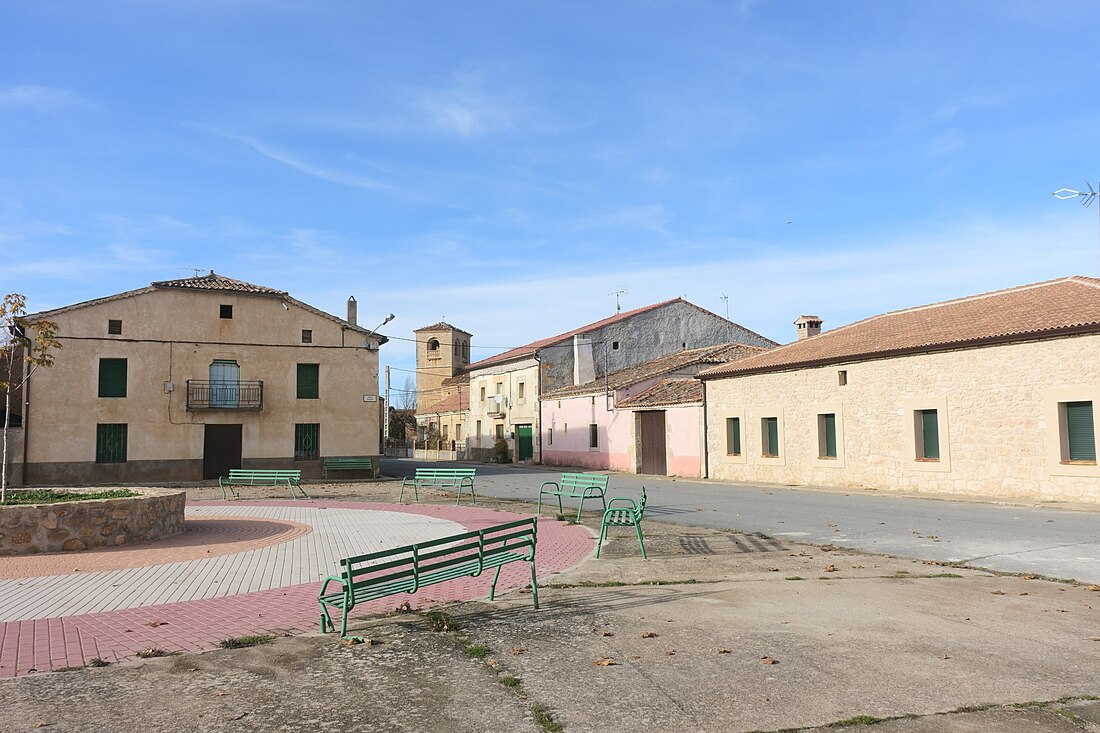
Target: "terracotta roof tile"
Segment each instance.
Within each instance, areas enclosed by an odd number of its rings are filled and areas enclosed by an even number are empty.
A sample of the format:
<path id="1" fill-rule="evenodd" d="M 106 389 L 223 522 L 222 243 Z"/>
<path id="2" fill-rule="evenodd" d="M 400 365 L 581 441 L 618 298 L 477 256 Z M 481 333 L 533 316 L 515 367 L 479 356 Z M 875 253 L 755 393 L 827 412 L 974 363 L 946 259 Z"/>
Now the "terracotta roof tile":
<path id="1" fill-rule="evenodd" d="M 664 406 L 698 403 L 702 403 L 702 383 L 693 378 L 680 378 L 663 380 L 644 391 L 628 399 L 618 402 L 616 406 L 625 409 L 630 408 Z"/>
<path id="2" fill-rule="evenodd" d="M 469 409 L 469 390 L 467 386 L 459 389 L 456 393 L 449 395 L 417 414 L 422 415 L 464 411 Z"/>
<path id="3" fill-rule="evenodd" d="M 606 387 L 615 390 L 622 389 L 646 380 L 694 365 L 705 364 L 723 364 L 758 354 L 770 350 L 765 348 L 740 344 L 728 344 L 686 350 L 667 355 L 630 367 L 610 373 L 606 382 L 601 378 L 585 384 L 565 387 L 542 396 L 543 399 L 558 399 L 571 396 L 603 391 Z"/>
<path id="4" fill-rule="evenodd" d="M 1078 275 L 879 315 L 733 363 L 701 372 L 700 378 L 706 379 L 861 360 L 896 355 L 1011 341 L 1032 340 L 1058 335 L 1100 332 L 1100 280 Z"/>
<path id="5" fill-rule="evenodd" d="M 416 329 L 415 328 L 414 333 L 422 331 L 451 330 L 470 336 L 473 335 L 465 331 L 443 321 L 440 321 L 435 324 Z"/>
<path id="6" fill-rule="evenodd" d="M 263 286 L 256 285 L 219 275 L 211 271 L 206 275 L 173 280 L 153 282 L 151 287 L 170 288 L 180 288 L 204 290 L 227 291 L 286 296 L 286 292 Z"/>

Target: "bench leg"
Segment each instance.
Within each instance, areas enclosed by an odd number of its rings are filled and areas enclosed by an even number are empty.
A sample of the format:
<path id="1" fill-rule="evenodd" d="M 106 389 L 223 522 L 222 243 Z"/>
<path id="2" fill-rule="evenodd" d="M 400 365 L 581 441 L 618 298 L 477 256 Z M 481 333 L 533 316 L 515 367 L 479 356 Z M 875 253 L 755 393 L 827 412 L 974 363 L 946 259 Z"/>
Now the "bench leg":
<path id="1" fill-rule="evenodd" d="M 647 558 L 643 540 L 642 532 L 640 526 L 640 522 L 636 521 L 634 524 L 636 531 L 637 536 L 643 559 L 646 560 Z"/>
<path id="2" fill-rule="evenodd" d="M 309 496 L 299 483 L 292 483 L 288 482 L 291 486 L 291 497 L 296 498 L 294 495 L 294 488 L 297 488 L 300 493 L 301 493 L 303 498 L 309 499 Z"/>
<path id="3" fill-rule="evenodd" d="M 489 600 L 492 601 L 495 599 L 495 589 L 501 570 L 501 566 L 497 566 L 492 583 L 490 589 Z"/>
<path id="4" fill-rule="evenodd" d="M 538 609 L 539 605 L 538 598 L 538 591 L 535 566 L 533 559 L 530 564 L 531 568 L 531 585 L 534 608 Z"/>
<path id="5" fill-rule="evenodd" d="M 601 525 L 598 539 L 596 555 L 594 556 L 598 559 L 600 555 L 600 551 L 607 532 L 607 525 L 605 521 L 601 521 Z"/>

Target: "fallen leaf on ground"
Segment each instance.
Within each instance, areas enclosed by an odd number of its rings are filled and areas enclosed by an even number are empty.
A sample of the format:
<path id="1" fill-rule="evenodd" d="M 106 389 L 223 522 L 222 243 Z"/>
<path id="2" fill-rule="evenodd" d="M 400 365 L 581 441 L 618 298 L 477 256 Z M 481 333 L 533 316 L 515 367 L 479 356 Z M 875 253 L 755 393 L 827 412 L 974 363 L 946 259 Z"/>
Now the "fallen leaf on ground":
<path id="1" fill-rule="evenodd" d="M 996 595 L 1005 595 L 1005 592 L 1001 590 L 996 590 L 992 592 L 991 593 L 991 594 Z"/>
<path id="2" fill-rule="evenodd" d="M 824 572 L 836 572 L 839 570 L 838 569 L 835 565 L 831 564 L 824 568 Z"/>
<path id="3" fill-rule="evenodd" d="M 522 647 L 513 647 L 510 652 L 514 655 L 521 655 L 527 652 L 527 649 Z"/>
<path id="4" fill-rule="evenodd" d="M 730 654 L 732 653 L 730 649 L 723 648 L 718 650 L 719 655 L 720 654 Z"/>
<path id="5" fill-rule="evenodd" d="M 655 638 L 659 635 L 655 632 L 650 631 L 646 631 L 641 634 L 641 638 L 645 639 L 646 638 Z"/>
<path id="6" fill-rule="evenodd" d="M 1031 574 L 1026 574 L 1021 576 L 1022 579 L 1027 580 L 1033 580 L 1038 579 L 1038 576 Z"/>
<path id="7" fill-rule="evenodd" d="M 780 569 L 778 568 L 767 568 L 765 569 L 769 572 L 779 572 Z"/>
<path id="8" fill-rule="evenodd" d="M 612 658 L 604 657 L 600 659 L 593 662 L 593 666 L 615 666 L 618 664 Z"/>
<path id="9" fill-rule="evenodd" d="M 665 653 L 667 654 L 665 655 L 672 656 L 676 654 L 676 652 L 675 650 L 671 650 Z"/>
<path id="10" fill-rule="evenodd" d="M 601 636 L 604 637 L 610 637 L 614 635 L 613 631 L 605 630 L 601 632 Z"/>
<path id="11" fill-rule="evenodd" d="M 761 657 L 761 662 L 766 665 L 773 665 L 778 664 L 779 661 L 767 656 Z"/>
<path id="12" fill-rule="evenodd" d="M 941 658 L 945 660 L 951 659 L 951 657 L 947 655 L 945 655 Z"/>
<path id="13" fill-rule="evenodd" d="M 1087 585 L 1086 587 L 1085 585 L 1085 590 L 1095 592 L 1100 592 L 1100 585 Z"/>
<path id="14" fill-rule="evenodd" d="M 167 622 L 157 620 L 153 620 L 155 621 L 146 622 L 144 625 L 151 627 L 158 627 L 163 625 L 167 625 Z"/>

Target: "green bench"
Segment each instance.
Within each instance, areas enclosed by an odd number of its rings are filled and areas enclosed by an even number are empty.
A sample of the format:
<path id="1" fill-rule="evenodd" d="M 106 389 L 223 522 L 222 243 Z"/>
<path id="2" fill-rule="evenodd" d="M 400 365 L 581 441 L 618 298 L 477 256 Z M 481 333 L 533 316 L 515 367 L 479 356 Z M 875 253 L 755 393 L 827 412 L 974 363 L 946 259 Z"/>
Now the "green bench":
<path id="1" fill-rule="evenodd" d="M 374 466 L 373 458 L 368 457 L 327 457 L 323 459 L 322 470 L 322 479 L 328 479 L 328 471 L 338 471 L 347 470 L 356 471 L 360 470 L 371 471 L 373 476 Z"/>
<path id="2" fill-rule="evenodd" d="M 578 499 L 580 503 L 577 512 L 577 520 L 579 522 L 585 499 L 598 498 L 606 510 L 605 494 L 609 478 L 607 475 L 583 473 L 563 473 L 558 481 L 544 482 L 540 488 L 537 513 L 541 513 L 541 506 L 544 495 L 556 496 L 559 504 L 559 513 L 564 513 L 562 505 L 562 497 Z"/>
<path id="3" fill-rule="evenodd" d="M 476 496 L 474 492 L 474 478 L 477 470 L 473 468 L 416 468 L 413 478 L 406 476 L 402 480 L 399 502 L 403 501 L 403 496 L 406 485 L 411 483 L 414 493 L 415 500 L 419 502 L 418 489 L 424 487 L 458 488 L 458 493 L 456 504 L 460 504 L 463 487 L 468 487 L 470 492 L 472 504 L 476 504 Z"/>
<path id="4" fill-rule="evenodd" d="M 538 605 L 535 559 L 537 532 L 537 517 L 523 519 L 427 541 L 340 560 L 340 575 L 325 578 L 318 596 L 321 611 L 320 624 L 322 633 L 336 630 L 329 609 L 341 611 L 340 635 L 346 638 L 348 615 L 360 603 L 402 593 L 412 594 L 425 587 L 457 578 L 478 576 L 487 569 L 495 569 L 488 599 L 493 602 L 501 568 L 506 564 L 523 561 L 530 564 L 532 597 L 536 610 Z"/>
<path id="5" fill-rule="evenodd" d="M 640 500 L 636 504 L 633 500 L 626 498 L 613 498 L 608 501 L 602 517 L 599 537 L 597 547 L 596 558 L 599 558 L 602 543 L 606 537 L 608 528 L 614 526 L 634 526 L 643 559 L 647 559 L 640 525 L 647 501 L 647 495 L 644 485 L 641 490 Z"/>
<path id="6" fill-rule="evenodd" d="M 241 498 L 238 490 L 233 487 L 263 485 L 274 486 L 286 483 L 290 492 L 291 498 L 296 498 L 293 489 L 297 488 L 304 498 L 309 498 L 304 489 L 299 485 L 301 474 L 301 470 L 249 469 L 240 469 L 230 468 L 228 476 L 219 477 L 219 484 L 223 494 L 223 499 L 228 499 L 227 488 L 237 499 Z"/>

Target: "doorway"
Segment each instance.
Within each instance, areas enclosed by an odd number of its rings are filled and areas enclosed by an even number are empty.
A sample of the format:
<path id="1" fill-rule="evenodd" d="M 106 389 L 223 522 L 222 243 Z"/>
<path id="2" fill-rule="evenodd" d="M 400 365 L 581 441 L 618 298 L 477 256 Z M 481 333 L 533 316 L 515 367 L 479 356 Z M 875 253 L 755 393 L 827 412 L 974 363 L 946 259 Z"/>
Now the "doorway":
<path id="1" fill-rule="evenodd" d="M 533 458 L 533 430 L 532 425 L 516 425 L 516 431 L 518 460 L 523 461 Z"/>
<path id="2" fill-rule="evenodd" d="M 212 479 L 228 475 L 229 468 L 242 468 L 242 424 L 237 424 L 205 424 L 203 463 L 203 480 Z"/>
<path id="3" fill-rule="evenodd" d="M 640 472 L 644 474 L 661 475 L 667 475 L 666 452 L 666 424 L 664 411 L 645 411 L 639 413 L 640 417 L 639 425 L 641 433 L 641 465 Z"/>

